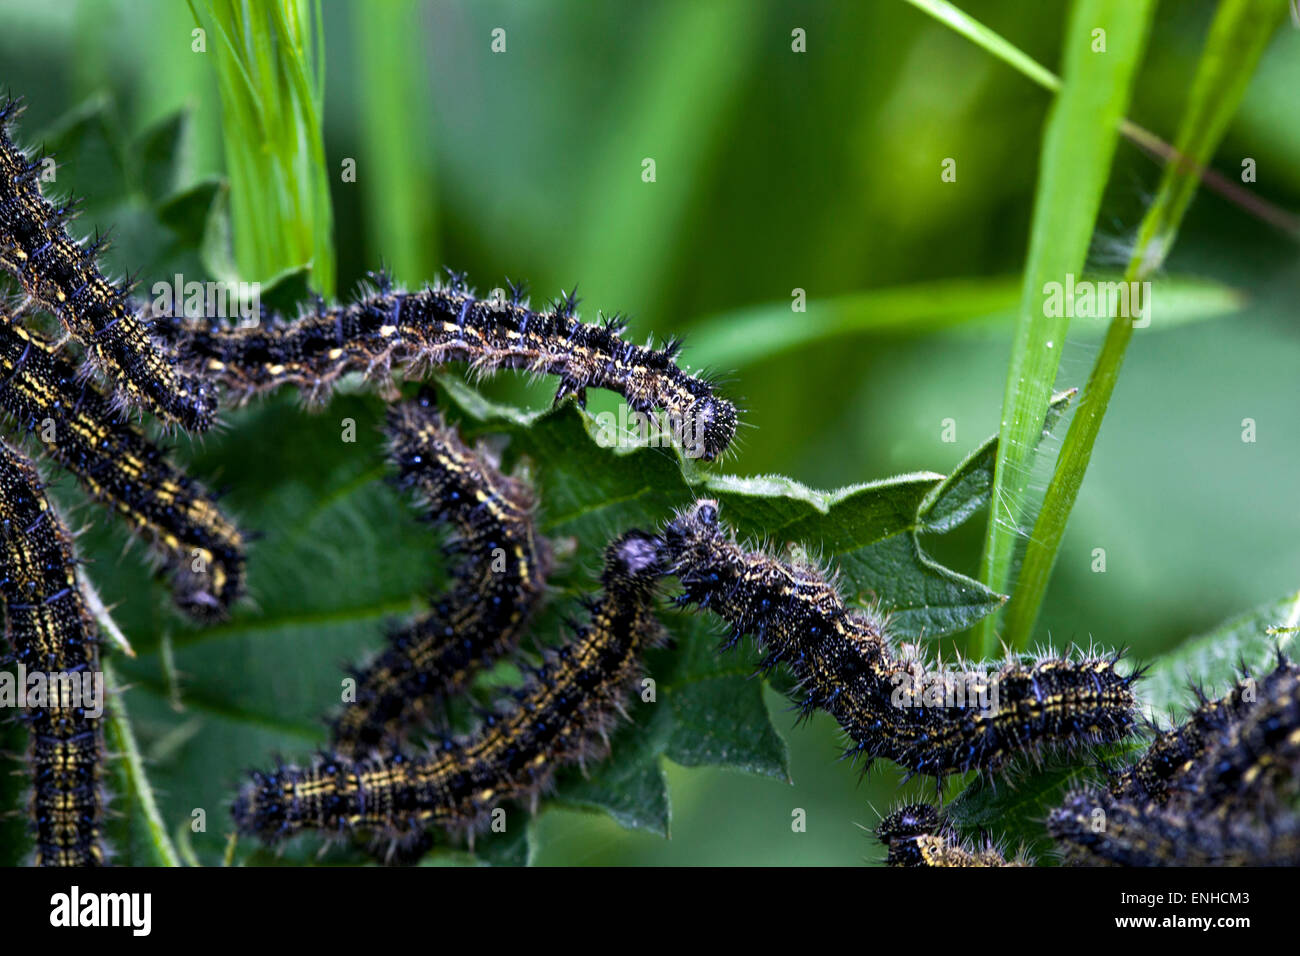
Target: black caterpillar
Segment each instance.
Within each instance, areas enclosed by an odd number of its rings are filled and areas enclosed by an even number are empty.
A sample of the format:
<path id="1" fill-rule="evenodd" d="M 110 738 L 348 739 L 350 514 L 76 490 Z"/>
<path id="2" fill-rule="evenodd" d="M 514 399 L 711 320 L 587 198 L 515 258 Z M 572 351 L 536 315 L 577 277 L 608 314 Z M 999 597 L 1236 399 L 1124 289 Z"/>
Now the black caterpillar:
<path id="1" fill-rule="evenodd" d="M 962 841 L 941 810 L 930 804 L 921 803 L 902 806 L 882 819 L 876 830 L 876 836 L 887 849 L 887 864 L 892 867 L 923 868 L 1027 866 L 1028 862 L 1022 853 L 1009 861 L 1000 847 L 991 843 L 974 846 Z"/>
<path id="2" fill-rule="evenodd" d="M 222 618 L 244 593 L 245 538 L 204 489 L 173 466 L 160 448 L 150 442 L 136 425 L 116 419 L 112 401 L 97 391 L 41 336 L 9 323 L 0 315 L 0 406 L 21 429 L 40 436 L 49 454 L 75 476 L 85 492 L 123 517 L 133 533 L 143 536 L 168 572 L 174 597 L 180 608 L 197 619 Z"/>
<path id="3" fill-rule="evenodd" d="M 1293 814 L 1259 818 L 1205 814 L 1186 804 L 1136 804 L 1116 799 L 1105 791 L 1072 793 L 1048 818 L 1048 829 L 1061 848 L 1064 861 L 1071 864 L 1149 867 L 1174 866 L 1300 866 L 1300 818 Z"/>
<path id="4" fill-rule="evenodd" d="M 1198 691 L 1200 704 L 1181 725 L 1158 734 L 1143 757 L 1111 780 L 1107 788 L 1076 791 L 1048 816 L 1047 826 L 1068 862 L 1087 865 L 1300 865 L 1300 816 L 1292 808 L 1300 765 L 1300 668 L 1280 655 L 1276 668 L 1258 681 L 1247 675 L 1223 697 L 1209 701 Z"/>
<path id="5" fill-rule="evenodd" d="M 563 646 L 546 654 L 546 658 L 517 692 L 471 736 L 448 741 L 429 755 L 411 756 L 399 752 L 355 761 L 332 754 L 319 755 L 308 768 L 282 767 L 270 773 L 255 773 L 233 804 L 233 815 L 238 829 L 273 845 L 308 830 L 338 837 L 366 832 L 397 844 L 420 840 L 428 826 L 474 831 L 501 802 L 535 798 L 562 765 L 600 756 L 607 750 L 606 733 L 622 710 L 632 682 L 639 676 L 643 651 L 658 643 L 663 635 L 652 610 L 660 574 L 656 538 L 636 531 L 624 534 L 606 548 L 601 594 L 592 607 L 590 624 Z"/>
<path id="6" fill-rule="evenodd" d="M 390 407 L 388 416 L 389 456 L 398 469 L 398 484 L 416 492 L 427 509 L 428 519 L 452 521 L 459 535 L 448 550 L 467 559 L 454 570 L 455 586 L 449 594 L 435 598 L 432 611 L 389 633 L 388 646 L 372 663 L 355 673 L 356 695 L 333 723 L 333 752 L 344 757 L 365 756 L 375 750 L 394 750 L 411 728 L 428 722 L 431 704 L 465 688 L 475 672 L 515 649 L 544 592 L 550 564 L 550 548 L 535 530 L 533 495 L 523 482 L 501 474 L 483 451 L 468 448 L 434 408 L 433 391 L 424 388 L 417 399 Z"/>
<path id="7" fill-rule="evenodd" d="M 35 467 L 19 452 L 0 441 L 0 594 L 5 602 L 6 634 L 20 678 L 44 674 L 49 695 L 27 707 L 22 717 L 29 731 L 28 765 L 32 781 L 29 815 L 36 845 L 35 862 L 38 866 L 97 866 L 107 861 L 102 832 L 104 809 L 102 789 L 104 743 L 99 711 L 105 706 L 103 676 L 99 666 L 99 634 L 81 596 L 71 537 L 47 499 Z M 98 707 L 87 707 L 84 691 L 99 695 Z"/>
<path id="8" fill-rule="evenodd" d="M 896 658 L 883 633 L 882 623 L 866 611 L 847 607 L 833 582 L 814 566 L 785 562 L 766 553 L 743 549 L 720 523 L 717 502 L 701 499 L 665 527 L 661 557 L 667 572 L 677 576 L 684 590 L 676 602 L 711 610 L 731 626 L 726 648 L 748 634 L 766 651 L 760 666 L 766 671 L 784 662 L 798 679 L 802 695 L 795 700 L 805 715 L 818 708 L 832 714 L 852 740 L 846 755 L 863 758 L 868 767 L 877 758 L 890 759 L 913 774 L 941 776 L 973 770 L 994 771 L 1017 755 L 1037 753 L 1045 748 L 1076 749 L 1124 738 L 1137 722 L 1133 685 L 1140 673 L 1121 675 L 1116 667 L 1120 655 L 1079 659 L 1045 658 L 1029 663 L 1012 660 L 978 682 L 976 698 L 931 703 L 914 692 L 920 661 Z"/>
<path id="9" fill-rule="evenodd" d="M 416 372 L 454 362 L 465 362 L 479 375 L 510 368 L 560 377 L 556 402 L 571 394 L 584 405 L 586 388 L 608 389 L 622 395 L 632 409 L 645 414 L 663 408 L 687 455 L 710 460 L 728 450 L 738 425 L 735 405 L 716 395 L 708 380 L 687 374 L 675 363 L 682 342 L 672 339 L 659 349 L 636 346 L 620 338 L 626 326 L 617 316 L 589 326 L 576 318 L 577 299 L 569 294 L 544 312 L 527 308 L 522 287 L 513 287 L 510 300 L 478 300 L 460 275 L 446 285 L 408 292 L 393 289 L 386 276 L 379 275 L 376 290 L 348 306 L 323 307 L 292 322 L 273 321 L 264 326 L 235 327 L 203 320 L 157 317 L 158 332 L 171 341 L 181 365 L 197 376 L 221 383 L 237 402 L 284 385 L 298 386 L 312 402 L 324 401 L 341 375 L 355 371 L 386 384 L 393 366 Z"/>
<path id="10" fill-rule="evenodd" d="M 29 297 L 59 317 L 66 331 L 85 345 L 92 364 L 114 388 L 114 410 L 130 405 L 142 406 L 166 422 L 194 430 L 205 430 L 215 422 L 215 393 L 202 375 L 181 375 L 151 337 L 150 328 L 130 307 L 129 290 L 113 285 L 101 275 L 95 259 L 103 244 L 101 240 L 84 247 L 72 239 L 66 230 L 76 211 L 72 202 L 56 208 L 42 195 L 39 176 L 43 164 L 30 160 L 11 140 L 9 127 L 21 112 L 20 102 L 10 98 L 0 106 L 0 265 L 16 277 Z"/>

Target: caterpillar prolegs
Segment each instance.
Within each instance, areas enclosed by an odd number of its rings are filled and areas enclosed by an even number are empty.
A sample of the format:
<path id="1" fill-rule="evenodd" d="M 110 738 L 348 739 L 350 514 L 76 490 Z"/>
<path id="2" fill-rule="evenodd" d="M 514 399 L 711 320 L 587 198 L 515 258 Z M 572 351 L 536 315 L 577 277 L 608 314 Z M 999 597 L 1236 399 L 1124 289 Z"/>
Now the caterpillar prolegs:
<path id="1" fill-rule="evenodd" d="M 584 404 L 587 388 L 608 389 L 621 395 L 635 412 L 648 413 L 662 409 L 687 455 L 711 460 L 727 450 L 738 426 L 735 405 L 717 395 L 710 380 L 683 372 L 676 361 L 682 342 L 672 339 L 659 348 L 637 346 L 621 338 L 625 325 L 617 316 L 596 324 L 584 324 L 576 315 L 578 300 L 570 294 L 542 312 L 528 308 L 522 288 L 514 287 L 510 298 L 478 299 L 459 275 L 446 285 L 408 292 L 393 289 L 386 277 L 378 276 L 377 289 L 346 306 L 322 307 L 292 322 L 273 321 L 264 326 L 237 328 L 201 320 L 159 317 L 156 328 L 172 342 L 180 364 L 194 375 L 220 382 L 239 401 L 286 384 L 299 387 L 311 401 L 323 400 L 343 374 L 360 371 L 372 379 L 385 380 L 394 366 L 416 372 L 449 363 L 466 363 L 479 375 L 513 368 L 560 378 L 556 402 L 571 394 Z"/>
<path id="2" fill-rule="evenodd" d="M 972 770 L 994 771 L 1018 755 L 1035 754 L 1044 749 L 1076 749 L 1126 737 L 1136 722 L 1136 704 L 1132 687 L 1139 674 L 1122 675 L 1116 667 L 1120 655 L 1010 660 L 979 678 L 975 694 L 935 703 L 914 691 L 919 662 L 897 656 L 886 639 L 882 622 L 866 611 L 847 606 L 833 583 L 820 569 L 741 547 L 720 521 L 717 502 L 701 499 L 669 523 L 663 533 L 662 561 L 667 572 L 677 576 L 683 589 L 677 603 L 709 609 L 730 625 L 729 647 L 749 635 L 766 651 L 761 666 L 766 670 L 785 662 L 799 682 L 802 694 L 795 700 L 805 713 L 821 708 L 834 716 L 852 741 L 847 754 L 867 762 L 887 758 L 914 774 L 941 776 Z"/>
<path id="3" fill-rule="evenodd" d="M 534 528 L 532 491 L 521 481 L 502 474 L 484 450 L 469 449 L 434 407 L 434 392 L 423 388 L 416 400 L 392 406 L 387 421 L 390 460 L 398 467 L 398 485 L 417 492 L 430 520 L 447 520 L 458 532 L 448 550 L 466 559 L 453 571 L 454 586 L 449 594 L 434 598 L 432 611 L 390 632 L 386 649 L 371 663 L 355 673 L 356 694 L 332 725 L 333 751 L 343 757 L 367 756 L 374 749 L 393 750 L 412 728 L 427 722 L 434 702 L 464 688 L 477 670 L 508 654 L 517 646 L 543 594 L 550 565 L 550 548 Z"/>
<path id="4" fill-rule="evenodd" d="M 306 768 L 282 767 L 270 773 L 255 773 L 236 800 L 232 811 L 239 830 L 274 844 L 306 831 L 342 836 L 362 831 L 396 840 L 408 839 L 430 826 L 472 831 L 501 802 L 531 798 L 549 783 L 559 766 L 604 754 L 606 733 L 621 712 L 631 684 L 640 673 L 642 653 L 659 642 L 662 633 L 652 609 L 661 572 L 656 538 L 634 530 L 615 540 L 606 548 L 601 593 L 593 604 L 589 623 L 566 644 L 550 652 L 517 691 L 473 733 L 420 756 L 397 753 L 356 760 L 323 753 Z"/>
<path id="5" fill-rule="evenodd" d="M 99 631 L 81 598 L 71 537 L 48 501 L 35 468 L 17 451 L 0 441 L 0 592 L 5 604 L 6 636 L 28 695 L 36 693 L 32 675 L 43 675 L 44 695 L 28 702 L 23 718 L 29 732 L 28 762 L 32 781 L 29 815 L 36 844 L 35 863 L 44 866 L 91 866 L 105 863 L 106 854 L 102 833 L 104 802 L 101 785 L 104 745 L 100 718 L 104 704 L 104 683 L 99 664 Z"/>

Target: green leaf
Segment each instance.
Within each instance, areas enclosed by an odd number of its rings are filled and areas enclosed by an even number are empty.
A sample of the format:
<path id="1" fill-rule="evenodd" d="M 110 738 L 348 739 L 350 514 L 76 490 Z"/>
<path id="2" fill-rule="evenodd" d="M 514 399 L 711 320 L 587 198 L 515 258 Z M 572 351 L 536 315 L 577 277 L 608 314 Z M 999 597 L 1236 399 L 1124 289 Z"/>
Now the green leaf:
<path id="1" fill-rule="evenodd" d="M 474 850 L 474 856 L 480 861 L 496 866 L 510 866 L 521 867 L 531 865 L 535 851 L 534 822 L 526 817 L 521 824 L 519 815 L 512 815 L 507 820 L 507 831 L 501 834 L 489 832 L 476 838 Z"/>
<path id="2" fill-rule="evenodd" d="M 666 837 L 669 833 L 671 810 L 666 778 L 660 758 L 670 733 L 671 715 L 660 705 L 641 704 L 642 708 L 653 707 L 651 713 L 638 712 L 632 723 L 613 735 L 611 756 L 586 774 L 571 769 L 561 772 L 555 799 L 559 804 L 577 808 L 603 811 L 625 828 L 643 830 Z"/>
<path id="3" fill-rule="evenodd" d="M 311 293 L 310 283 L 312 276 L 312 269 L 309 263 L 288 269 L 272 277 L 262 284 L 260 290 L 260 301 L 269 312 L 291 317 L 295 316 L 300 305 Z"/>
<path id="4" fill-rule="evenodd" d="M 675 729 L 664 751 L 668 758 L 684 766 L 718 765 L 788 780 L 788 753 L 784 742 L 769 723 L 761 685 L 752 675 L 725 675 L 701 680 L 680 688 L 671 696 Z"/>
<path id="5" fill-rule="evenodd" d="M 996 436 L 984 443 L 959 464 L 947 478 L 933 489 L 920 506 L 918 516 L 921 531 L 927 533 L 945 533 L 965 522 L 975 512 L 988 504 L 991 494 L 992 478 L 997 452 Z M 1053 396 L 1043 423 L 1041 437 L 1049 436 L 1071 402 L 1077 390 L 1072 389 Z"/>
<path id="6" fill-rule="evenodd" d="M 1039 865 L 1051 862 L 1053 846 L 1044 826 L 1048 812 L 1060 804 L 1070 789 L 1092 785 L 1099 779 L 1095 762 L 1053 757 L 1040 766 L 992 781 L 983 777 L 976 777 L 948 806 L 949 818 L 966 834 L 973 837 L 987 835 L 1005 842 L 1008 852 L 1013 853 L 1023 846 Z M 1098 757 L 1107 760 L 1119 760 L 1140 750 L 1142 745 L 1135 743 L 1107 747 Z"/>
<path id="7" fill-rule="evenodd" d="M 159 222 L 175 233 L 178 244 L 183 248 L 194 250 L 200 247 L 209 228 L 209 219 L 213 214 L 218 198 L 226 188 L 222 180 L 208 179 L 171 194 L 158 202 L 155 212 Z"/>
<path id="8" fill-rule="evenodd" d="M 787 745 L 771 724 L 763 692 L 764 682 L 754 674 L 752 665 L 740 654 L 718 654 L 713 626 L 702 614 L 674 620 L 677 647 L 674 653 L 662 653 L 655 660 L 651 672 L 665 675 L 659 687 L 672 716 L 672 725 L 663 754 L 682 766 L 717 766 L 789 780 Z M 660 668 L 659 659 L 672 658 Z"/>
<path id="9" fill-rule="evenodd" d="M 1243 664 L 1256 675 L 1271 665 L 1279 649 L 1293 656 L 1300 644 L 1293 629 L 1271 634 L 1271 628 L 1295 628 L 1300 622 L 1300 595 L 1300 590 L 1277 601 L 1266 603 L 1227 621 L 1207 633 L 1191 638 L 1154 662 L 1139 687 L 1145 708 L 1151 716 L 1164 718 L 1171 712 L 1184 713 L 1194 701 L 1188 687 L 1194 683 L 1204 686 L 1209 693 L 1223 692 L 1241 676 L 1240 669 Z"/>
<path id="10" fill-rule="evenodd" d="M 1125 274 L 1125 281 L 1140 282 L 1154 274 L 1164 262 L 1199 182 L 1202 169 L 1209 162 L 1241 100 L 1265 46 L 1285 14 L 1281 0 L 1268 0 L 1262 6 L 1254 0 L 1224 0 L 1210 30 L 1177 139 L 1176 155 L 1182 158 L 1167 164 L 1159 190 L 1139 229 L 1138 241 Z M 1080 402 L 1080 412 L 1071 423 L 1028 544 L 1013 599 L 1005 616 L 1005 638 L 1012 647 L 1027 647 L 1038 617 L 1068 520 L 1081 486 L 1135 326 L 1129 316 L 1115 315 Z"/>
<path id="11" fill-rule="evenodd" d="M 209 275 L 215 280 L 236 284 L 240 278 L 239 268 L 235 261 L 230 210 L 230 185 L 222 182 L 212 201 L 209 213 L 205 221 L 202 236 L 198 250 L 201 263 Z"/>
<path id="12" fill-rule="evenodd" d="M 67 190 L 62 178 L 75 169 L 76 194 L 84 199 L 89 210 L 98 210 L 129 198 L 132 190 L 125 143 L 109 100 L 104 96 L 95 96 L 66 114 L 35 140 L 48 152 L 57 156 L 59 164 L 55 189 L 60 195 Z"/>
<path id="13" fill-rule="evenodd" d="M 993 507 L 979 577 L 990 588 L 1002 590 L 1009 580 L 1026 500 L 1034 436 L 1039 431 L 1048 407 L 1069 322 L 1067 315 L 1054 316 L 1045 306 L 1045 285 L 1082 272 L 1118 135 L 1145 43 L 1154 5 L 1153 0 L 1076 0 L 1066 29 L 1064 82 L 1048 118 L 1039 168 L 1039 178 L 1021 300 L 1003 400 L 999 452 L 994 477 Z M 993 653 L 995 642 L 994 618 L 986 618 L 977 630 L 984 656 Z M 1093 52 L 1094 30 L 1105 30 L 1105 53 Z"/>
<path id="14" fill-rule="evenodd" d="M 132 153 L 137 165 L 138 178 L 144 193 L 150 202 L 158 202 L 181 188 L 188 181 L 190 161 L 186 149 L 190 117 L 188 111 L 178 111 L 155 124 L 138 136 L 132 148 Z"/>

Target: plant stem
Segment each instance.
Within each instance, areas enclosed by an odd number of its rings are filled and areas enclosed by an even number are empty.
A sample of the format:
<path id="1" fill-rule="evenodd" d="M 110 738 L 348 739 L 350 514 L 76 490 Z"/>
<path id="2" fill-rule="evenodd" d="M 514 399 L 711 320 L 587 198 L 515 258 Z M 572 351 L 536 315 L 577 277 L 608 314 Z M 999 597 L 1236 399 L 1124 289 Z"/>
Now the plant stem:
<path id="1" fill-rule="evenodd" d="M 1285 13 L 1285 4 L 1276 0 L 1223 0 L 1211 27 L 1179 133 L 1175 154 L 1180 160 L 1167 164 L 1156 198 L 1142 222 L 1136 246 L 1125 272 L 1126 283 L 1145 280 L 1163 264 L 1196 189 L 1201 170 L 1212 156 L 1240 102 L 1265 46 Z M 1026 550 L 1019 580 L 1004 616 L 1005 638 L 1011 647 L 1027 647 L 1038 617 L 1068 518 L 1075 503 L 1134 328 L 1131 316 L 1114 315 L 1064 443 Z M 1152 303 L 1147 301 L 1144 308 L 1149 316 Z"/>
<path id="2" fill-rule="evenodd" d="M 979 578 L 991 590 L 1003 592 L 1011 576 L 1035 449 L 1048 407 L 1069 322 L 1069 310 L 1047 308 L 1048 284 L 1060 284 L 1082 271 L 1131 89 L 1144 48 L 1154 6 L 1153 0 L 1077 0 L 1066 28 L 1064 81 L 1050 113 L 1045 130 L 1031 232 L 1012 351 L 1006 382 L 987 534 Z M 989 615 L 975 629 L 976 650 L 984 659 L 995 653 L 997 615 Z M 1100 50 L 1096 37 L 1103 30 Z"/>

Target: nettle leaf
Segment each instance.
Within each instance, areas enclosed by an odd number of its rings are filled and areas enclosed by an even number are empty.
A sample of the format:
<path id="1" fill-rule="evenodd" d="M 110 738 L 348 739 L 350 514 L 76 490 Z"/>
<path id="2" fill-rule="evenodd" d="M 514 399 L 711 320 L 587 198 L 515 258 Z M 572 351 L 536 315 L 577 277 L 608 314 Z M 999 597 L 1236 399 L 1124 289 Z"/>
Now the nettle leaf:
<path id="1" fill-rule="evenodd" d="M 1207 633 L 1191 638 L 1153 663 L 1140 687 L 1144 705 L 1151 716 L 1164 720 L 1171 712 L 1183 714 L 1194 701 L 1189 687 L 1194 681 L 1211 694 L 1223 693 L 1240 678 L 1242 665 L 1255 674 L 1261 674 L 1274 663 L 1279 650 L 1294 657 L 1298 645 L 1295 628 L 1300 621 L 1300 595 L 1300 590 L 1273 602 L 1266 603 L 1224 622 Z"/>
<path id="2" fill-rule="evenodd" d="M 180 110 L 160 120 L 137 136 L 132 153 L 137 161 L 139 182 L 150 202 L 157 203 L 178 189 L 187 181 L 189 173 L 189 157 L 186 149 L 191 119 L 189 110 Z"/>

